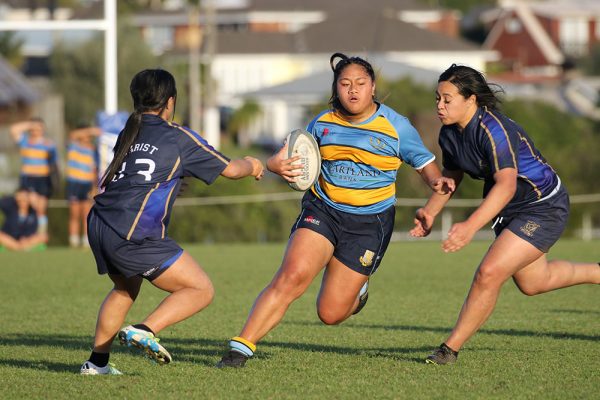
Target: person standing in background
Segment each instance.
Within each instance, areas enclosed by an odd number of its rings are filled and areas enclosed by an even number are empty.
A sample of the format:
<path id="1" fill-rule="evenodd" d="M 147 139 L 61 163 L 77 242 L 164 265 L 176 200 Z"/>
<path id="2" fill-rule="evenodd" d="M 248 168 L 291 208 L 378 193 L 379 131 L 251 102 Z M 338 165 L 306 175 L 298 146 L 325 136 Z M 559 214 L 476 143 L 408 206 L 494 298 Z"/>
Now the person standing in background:
<path id="1" fill-rule="evenodd" d="M 96 181 L 98 160 L 94 140 L 102 133 L 98 127 L 81 127 L 70 132 L 69 137 L 70 141 L 67 150 L 66 183 L 66 197 L 69 203 L 69 221 L 68 225 L 69 239 L 69 247 L 76 248 L 81 246 L 89 247 L 87 236 L 87 216 L 91 208 L 92 203 L 91 199 L 96 190 Z"/>
<path id="2" fill-rule="evenodd" d="M 38 219 L 38 233 L 47 234 L 48 230 L 47 207 L 49 198 L 52 194 L 52 175 L 57 173 L 57 158 L 56 147 L 53 141 L 46 136 L 45 125 L 41 118 L 33 118 L 27 121 L 18 122 L 10 126 L 10 132 L 11 136 L 19 148 L 22 162 L 19 187 L 28 191 L 32 197 L 30 201 L 35 208 Z"/>

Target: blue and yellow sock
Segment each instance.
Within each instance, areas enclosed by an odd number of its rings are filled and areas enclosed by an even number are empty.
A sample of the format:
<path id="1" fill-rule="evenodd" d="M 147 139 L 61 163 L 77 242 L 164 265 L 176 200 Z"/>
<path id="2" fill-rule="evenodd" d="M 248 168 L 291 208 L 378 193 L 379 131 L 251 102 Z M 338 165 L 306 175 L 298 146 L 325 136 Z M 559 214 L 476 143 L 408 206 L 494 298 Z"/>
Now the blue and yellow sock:
<path id="1" fill-rule="evenodd" d="M 231 350 L 238 352 L 248 357 L 252 357 L 256 349 L 256 345 L 245 339 L 241 337 L 233 337 L 229 343 Z"/>

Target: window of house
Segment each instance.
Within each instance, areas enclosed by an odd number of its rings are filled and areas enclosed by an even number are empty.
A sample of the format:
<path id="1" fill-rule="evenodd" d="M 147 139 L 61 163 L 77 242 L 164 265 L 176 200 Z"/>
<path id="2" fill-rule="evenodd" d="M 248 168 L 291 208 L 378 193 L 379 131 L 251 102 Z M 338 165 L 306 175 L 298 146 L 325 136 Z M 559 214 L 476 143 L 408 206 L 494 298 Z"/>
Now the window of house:
<path id="1" fill-rule="evenodd" d="M 522 25 L 519 19 L 517 18 L 508 18 L 505 22 L 505 27 L 506 31 L 510 34 L 515 34 L 519 33 L 522 29 Z"/>
<path id="2" fill-rule="evenodd" d="M 577 57 L 585 55 L 587 51 L 589 39 L 588 21 L 584 18 L 578 18 L 575 17 L 571 18 L 561 19 L 559 31 L 559 39 L 561 48 L 566 54 Z"/>

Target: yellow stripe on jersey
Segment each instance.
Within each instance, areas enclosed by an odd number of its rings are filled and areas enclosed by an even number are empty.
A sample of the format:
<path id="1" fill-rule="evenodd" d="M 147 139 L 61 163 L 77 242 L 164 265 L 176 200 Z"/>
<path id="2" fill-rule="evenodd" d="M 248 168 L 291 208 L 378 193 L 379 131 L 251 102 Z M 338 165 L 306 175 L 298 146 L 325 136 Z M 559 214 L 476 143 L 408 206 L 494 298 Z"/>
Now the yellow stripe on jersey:
<path id="1" fill-rule="evenodd" d="M 21 148 L 20 151 L 21 156 L 28 158 L 39 159 L 44 159 L 44 160 L 48 159 L 49 154 L 48 150 L 43 149 L 27 148 Z"/>
<path id="2" fill-rule="evenodd" d="M 323 161 L 341 161 L 346 160 L 373 166 L 378 169 L 384 171 L 397 170 L 403 162 L 398 157 L 381 155 L 375 154 L 361 149 L 350 147 L 334 145 L 329 145 L 327 146 L 320 147 L 320 153 Z"/>
<path id="3" fill-rule="evenodd" d="M 511 154 L 514 165 L 517 166 L 518 164 L 513 150 L 512 147 L 508 134 L 505 128 L 501 122 L 492 112 L 488 112 L 488 113 L 493 119 L 497 121 L 503 132 L 510 152 Z"/>
<path id="4" fill-rule="evenodd" d="M 160 186 L 160 182 L 159 182 L 149 191 L 145 197 L 143 202 L 137 215 L 129 231 L 126 240 L 130 240 L 133 233 L 142 214 L 146 204 L 152 193 Z"/>
<path id="5" fill-rule="evenodd" d="M 67 157 L 69 161 L 73 161 L 81 164 L 90 165 L 90 166 L 94 164 L 94 159 L 92 155 L 88 154 L 81 153 L 77 151 L 73 150 L 70 150 Z"/>
<path id="6" fill-rule="evenodd" d="M 32 176 L 47 176 L 50 174 L 50 170 L 48 165 L 40 165 L 22 164 L 21 170 L 22 174 Z"/>
<path id="7" fill-rule="evenodd" d="M 164 213 L 162 219 L 161 217 L 162 229 L 162 233 L 161 238 L 165 238 L 165 229 L 164 218 L 166 217 L 168 210 L 168 205 L 170 201 L 170 199 L 174 190 L 177 185 L 174 185 L 171 189 L 165 203 Z M 171 180 L 178 167 L 180 163 L 180 158 L 179 156 L 172 170 L 167 179 L 167 182 Z"/>
<path id="8" fill-rule="evenodd" d="M 173 124 L 169 122 L 169 125 L 176 128 L 180 130 L 186 134 L 199 146 L 223 162 L 227 165 L 229 165 L 229 161 L 228 161 L 220 155 L 212 150 L 197 139 L 193 134 L 182 127 L 178 125 Z"/>
<path id="9" fill-rule="evenodd" d="M 354 189 L 338 187 L 329 183 L 321 177 L 319 179 L 319 184 L 323 190 L 332 201 L 355 206 L 364 206 L 371 205 L 395 196 L 395 184 L 393 183 L 385 187 L 374 189 Z"/>
<path id="10" fill-rule="evenodd" d="M 361 125 L 356 125 L 349 122 L 340 117 L 337 113 L 333 112 L 326 113 L 319 118 L 318 122 L 327 122 L 336 124 L 342 126 L 353 128 L 366 130 L 371 131 L 398 139 L 398 134 L 394 126 L 386 118 L 380 117 L 376 118 L 372 121 L 367 124 Z"/>
<path id="11" fill-rule="evenodd" d="M 487 126 L 480 122 L 480 126 L 483 128 L 487 135 L 490 141 L 491 147 L 492 145 L 492 150 L 494 161 L 495 170 L 499 172 L 499 166 L 496 148 L 496 145 L 493 139 L 493 137 Z"/>
<path id="12" fill-rule="evenodd" d="M 67 176 L 72 179 L 80 180 L 85 181 L 92 181 L 95 179 L 95 175 L 93 171 L 85 171 L 78 169 L 70 167 L 68 167 L 67 170 Z"/>

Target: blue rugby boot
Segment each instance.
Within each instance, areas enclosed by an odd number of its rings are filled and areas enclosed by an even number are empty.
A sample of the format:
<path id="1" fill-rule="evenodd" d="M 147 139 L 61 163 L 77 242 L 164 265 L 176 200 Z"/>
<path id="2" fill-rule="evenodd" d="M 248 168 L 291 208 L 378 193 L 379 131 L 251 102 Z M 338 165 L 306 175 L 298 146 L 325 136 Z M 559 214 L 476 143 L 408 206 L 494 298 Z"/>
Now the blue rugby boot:
<path id="1" fill-rule="evenodd" d="M 154 336 L 151 332 L 136 328 L 131 325 L 120 330 L 118 334 L 119 341 L 121 345 L 126 345 L 129 347 L 134 347 L 139 349 L 144 352 L 147 356 L 161 365 L 167 364 L 171 362 L 172 358 L 168 351 L 163 346 L 159 344 L 159 339 Z"/>

